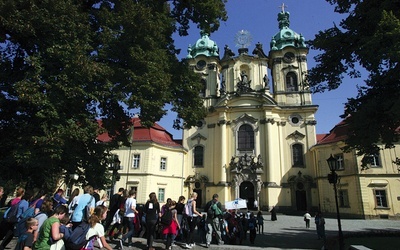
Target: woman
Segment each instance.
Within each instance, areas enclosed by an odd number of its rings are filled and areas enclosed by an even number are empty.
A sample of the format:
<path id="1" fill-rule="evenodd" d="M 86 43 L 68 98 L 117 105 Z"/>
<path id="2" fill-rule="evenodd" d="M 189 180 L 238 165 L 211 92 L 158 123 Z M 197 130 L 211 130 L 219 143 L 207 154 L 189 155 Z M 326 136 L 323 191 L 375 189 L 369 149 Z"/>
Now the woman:
<path id="1" fill-rule="evenodd" d="M 186 239 L 186 243 L 183 248 L 191 248 L 196 245 L 195 244 L 193 239 L 194 233 L 195 228 L 197 224 L 197 220 L 200 215 L 201 218 L 201 213 L 197 211 L 196 205 L 197 193 L 193 192 L 190 199 L 188 199 L 187 203 L 188 209 L 187 220 L 189 227 L 189 233 Z"/>
<path id="2" fill-rule="evenodd" d="M 17 193 L 17 197 L 11 201 L 11 206 L 19 204 L 18 205 L 18 209 L 17 213 L 16 218 L 20 218 L 23 213 L 28 209 L 29 205 L 29 203 L 33 197 L 33 191 L 28 190 L 26 193 L 24 188 L 18 188 Z M 6 227 L 1 229 L 2 232 L 0 237 L 4 240 L 1 242 L 0 249 L 5 249 L 9 242 L 13 239 L 14 235 L 14 229 L 17 223 L 18 222 L 5 222 L 5 225 L 2 223 L 1 227 Z"/>
<path id="3" fill-rule="evenodd" d="M 108 207 L 108 197 L 107 193 L 104 193 L 101 198 L 96 204 L 96 206 L 98 206 L 102 205 L 106 207 Z"/>
<path id="4" fill-rule="evenodd" d="M 258 232 L 259 234 L 263 234 L 264 230 L 264 219 L 261 211 L 260 210 L 257 214 L 257 224 Z"/>
<path id="5" fill-rule="evenodd" d="M 37 230 L 34 231 L 34 241 L 37 241 L 40 229 L 46 219 L 48 219 L 49 215 L 50 217 L 52 212 L 53 203 L 52 199 L 46 198 L 45 198 L 44 202 L 43 202 L 39 212 L 35 215 L 35 219 L 39 220 L 38 221 L 38 226 Z"/>
<path id="6" fill-rule="evenodd" d="M 184 209 L 185 203 L 185 199 L 187 199 L 183 196 L 180 196 L 178 199 L 178 201 L 175 208 L 177 211 L 177 216 L 180 227 L 182 226 L 183 211 Z M 182 233 L 183 233 L 181 229 L 179 231 L 178 237 L 181 237 Z"/>
<path id="7" fill-rule="evenodd" d="M 107 210 L 108 210 L 105 206 L 101 205 L 96 207 L 94 210 L 94 213 L 90 216 L 89 221 L 90 228 L 86 235 L 86 239 L 90 242 L 86 245 L 85 249 L 90 250 L 94 249 L 93 244 L 94 241 L 96 237 L 100 239 L 100 244 L 101 242 L 100 248 L 105 248 L 109 250 L 110 250 L 114 249 L 107 243 L 105 236 L 104 226 L 101 223 L 101 221 L 106 219 L 107 215 Z"/>
<path id="8" fill-rule="evenodd" d="M 146 230 L 147 241 L 147 245 L 149 250 L 154 250 L 153 245 L 155 229 L 156 229 L 156 224 L 158 220 L 161 216 L 160 209 L 160 205 L 154 192 L 153 192 L 149 194 L 149 199 L 146 203 L 144 207 L 144 212 L 146 215 L 146 226 L 147 232 Z"/>
<path id="9" fill-rule="evenodd" d="M 61 240 L 64 236 L 64 234 L 60 232 L 60 224 L 61 226 L 60 220 L 61 220 L 66 216 L 68 216 L 68 208 L 65 206 L 59 206 L 55 208 L 53 215 L 46 219 L 40 229 L 38 238 L 34 245 L 34 249 L 37 250 L 49 250 L 53 242 L 56 241 Z"/>
<path id="10" fill-rule="evenodd" d="M 176 236 L 178 231 L 176 230 L 180 229 L 180 227 L 177 216 L 177 210 L 175 209 L 176 203 L 176 202 L 171 200 L 167 205 L 166 209 L 167 209 L 171 210 L 172 218 L 171 224 L 167 226 L 164 227 L 162 231 L 162 234 L 166 236 L 167 241 L 166 242 L 166 249 L 170 249 L 169 250 L 172 248 L 173 239 L 174 240 Z"/>
<path id="11" fill-rule="evenodd" d="M 55 193 L 53 197 L 55 204 L 54 203 L 54 208 L 60 205 L 63 205 L 67 203 L 67 201 L 64 197 L 64 190 L 62 189 L 58 189 L 56 193 Z"/>

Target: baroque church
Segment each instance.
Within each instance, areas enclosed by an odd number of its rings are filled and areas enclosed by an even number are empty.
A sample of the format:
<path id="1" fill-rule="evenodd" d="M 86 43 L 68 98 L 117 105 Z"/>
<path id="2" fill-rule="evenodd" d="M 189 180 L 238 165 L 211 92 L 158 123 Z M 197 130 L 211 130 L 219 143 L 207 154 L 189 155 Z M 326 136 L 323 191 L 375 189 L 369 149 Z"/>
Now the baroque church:
<path id="1" fill-rule="evenodd" d="M 218 55 L 217 45 L 203 32 L 200 39 L 188 49 L 187 60 L 192 70 L 202 75 L 204 87 L 202 94 L 204 98 L 204 105 L 209 111 L 208 116 L 195 127 L 183 132 L 183 147 L 188 149 L 187 160 L 188 167 L 195 169 L 195 174 L 186 181 L 190 189 L 199 192 L 203 198 L 209 199 L 214 192 L 227 201 L 239 198 L 246 200 L 248 208 L 253 208 L 254 204 L 264 207 L 278 206 L 283 209 L 305 210 L 317 205 L 317 200 L 311 160 L 308 153 L 309 148 L 316 143 L 315 114 L 318 107 L 312 103 L 311 93 L 308 87 L 306 78 L 308 49 L 304 42 L 304 37 L 289 28 L 289 12 L 283 11 L 278 15 L 279 31 L 271 39 L 269 54 L 264 53 L 263 45 L 258 43 L 253 51 L 243 46 L 236 54 L 226 45 L 222 54 Z M 245 43 L 246 33 L 240 39 Z"/>
<path id="2" fill-rule="evenodd" d="M 258 43 L 251 52 L 246 46 L 246 32 L 237 39 L 242 46 L 236 53 L 226 46 L 222 50 L 204 31 L 193 46 L 189 46 L 185 60 L 193 71 L 201 75 L 204 88 L 201 93 L 208 115 L 194 127 L 183 131 L 182 140 L 174 140 L 171 134 L 157 123 L 149 129 L 141 126 L 139 118 L 133 118 L 134 129 L 131 147 L 121 147 L 114 151 L 122 166 L 110 193 L 121 187 L 137 191 L 137 203 L 145 203 L 150 192 L 156 192 L 159 202 L 164 203 L 169 198 L 176 200 L 182 195 L 188 198 L 193 191 L 198 193 L 197 204 L 201 209 L 216 192 L 223 206 L 229 201 L 244 202 L 249 209 L 270 210 L 273 206 L 281 212 L 315 211 L 319 210 L 327 214 L 334 214 L 336 210 L 335 201 L 337 197 L 342 214 L 349 217 L 372 218 L 385 218 L 398 217 L 400 213 L 400 198 L 395 191 L 400 189 L 400 166 L 395 163 L 400 155 L 399 146 L 391 149 L 382 149 L 379 155 L 360 156 L 353 152 L 342 152 L 347 134 L 347 126 L 344 120 L 338 124 L 327 135 L 317 135 L 315 115 L 319 106 L 313 104 L 306 77 L 308 49 L 303 36 L 290 29 L 289 12 L 282 10 L 278 15 L 279 30 L 272 38 L 269 45 L 269 52 L 265 52 L 262 44 Z M 326 161 L 332 154 L 340 166 L 337 196 L 328 180 L 329 169 Z M 111 138 L 101 134 L 98 139 L 105 142 Z"/>

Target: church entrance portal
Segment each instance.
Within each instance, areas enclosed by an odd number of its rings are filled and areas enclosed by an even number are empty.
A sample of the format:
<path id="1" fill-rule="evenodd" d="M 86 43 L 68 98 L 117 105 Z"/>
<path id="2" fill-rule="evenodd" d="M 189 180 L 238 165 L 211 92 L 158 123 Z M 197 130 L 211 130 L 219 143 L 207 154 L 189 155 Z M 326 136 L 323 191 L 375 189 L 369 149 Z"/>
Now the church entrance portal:
<path id="1" fill-rule="evenodd" d="M 254 186 L 252 182 L 248 181 L 245 181 L 240 184 L 240 192 L 239 196 L 241 199 L 245 199 L 247 201 L 247 205 L 248 209 L 253 209 L 254 205 L 255 195 Z"/>

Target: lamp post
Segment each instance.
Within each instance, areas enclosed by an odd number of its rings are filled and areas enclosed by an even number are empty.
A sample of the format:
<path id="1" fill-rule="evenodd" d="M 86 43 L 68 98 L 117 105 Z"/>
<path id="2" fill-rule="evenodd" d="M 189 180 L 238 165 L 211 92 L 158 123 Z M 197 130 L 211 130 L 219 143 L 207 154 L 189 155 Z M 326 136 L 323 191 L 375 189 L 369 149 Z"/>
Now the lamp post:
<path id="1" fill-rule="evenodd" d="M 120 170 L 120 163 L 121 163 L 118 156 L 116 155 L 114 155 L 114 159 L 109 169 L 113 171 L 112 176 L 112 181 L 111 194 L 115 193 L 114 192 L 114 187 L 116 183 L 116 181 L 119 181 L 120 177 L 118 173 L 118 170 Z"/>
<path id="2" fill-rule="evenodd" d="M 338 176 L 336 172 L 339 168 L 339 165 L 336 158 L 334 158 L 331 153 L 331 155 L 327 160 L 328 165 L 331 172 L 328 176 L 329 183 L 333 184 L 334 189 L 335 197 L 336 208 L 338 225 L 339 235 L 339 247 L 341 250 L 344 249 L 344 242 L 342 230 L 338 203 L 337 188 Z"/>

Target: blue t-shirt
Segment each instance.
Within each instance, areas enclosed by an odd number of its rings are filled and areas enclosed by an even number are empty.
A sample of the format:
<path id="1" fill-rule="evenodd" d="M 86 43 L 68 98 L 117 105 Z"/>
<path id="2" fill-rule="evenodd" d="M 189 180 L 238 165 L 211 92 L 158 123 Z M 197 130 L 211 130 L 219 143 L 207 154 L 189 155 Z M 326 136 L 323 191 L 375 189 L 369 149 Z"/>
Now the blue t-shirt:
<path id="1" fill-rule="evenodd" d="M 90 207 L 94 209 L 95 207 L 95 200 L 90 194 L 86 193 L 85 194 L 79 195 L 78 202 L 78 203 L 72 215 L 71 221 L 74 222 L 81 222 L 82 220 L 83 215 L 83 211 L 86 206 L 89 202 L 92 197 L 92 199 L 90 205 Z"/>

